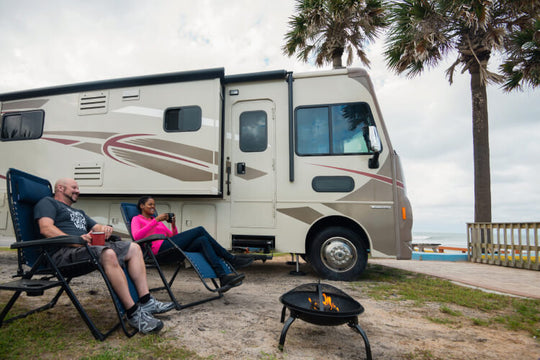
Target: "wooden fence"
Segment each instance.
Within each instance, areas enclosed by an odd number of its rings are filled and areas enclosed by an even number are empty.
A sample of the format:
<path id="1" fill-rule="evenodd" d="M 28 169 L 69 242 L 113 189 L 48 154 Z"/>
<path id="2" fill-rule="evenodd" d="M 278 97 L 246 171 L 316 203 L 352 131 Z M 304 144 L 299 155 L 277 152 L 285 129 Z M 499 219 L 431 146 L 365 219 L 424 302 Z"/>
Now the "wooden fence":
<path id="1" fill-rule="evenodd" d="M 532 222 L 528 223 L 467 223 L 467 230 L 468 254 L 470 262 L 475 262 L 527 269 L 536 270 L 540 270 L 539 222 Z"/>

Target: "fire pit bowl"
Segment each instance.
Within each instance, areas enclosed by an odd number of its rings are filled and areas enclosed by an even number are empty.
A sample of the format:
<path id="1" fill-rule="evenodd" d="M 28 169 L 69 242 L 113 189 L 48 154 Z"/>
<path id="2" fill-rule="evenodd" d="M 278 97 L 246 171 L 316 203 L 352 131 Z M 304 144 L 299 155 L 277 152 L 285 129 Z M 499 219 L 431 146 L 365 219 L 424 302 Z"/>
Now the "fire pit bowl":
<path id="1" fill-rule="evenodd" d="M 362 305 L 348 295 L 336 288 L 327 284 L 314 283 L 302 285 L 286 293 L 280 297 L 280 301 L 292 312 L 296 313 L 298 318 L 313 324 L 331 326 L 344 324 L 354 319 L 360 314 L 364 312 Z M 327 300 L 329 296 L 332 303 L 336 305 L 336 309 L 332 310 L 327 306 L 324 305 L 325 297 Z M 319 304 L 324 303 L 321 308 Z"/>
<path id="2" fill-rule="evenodd" d="M 312 324 L 327 326 L 333 326 L 345 324 L 357 331 L 363 338 L 365 345 L 367 359 L 371 359 L 371 352 L 369 342 L 365 333 L 358 324 L 358 315 L 364 312 L 362 305 L 341 290 L 333 286 L 319 282 L 301 285 L 282 295 L 279 300 L 284 305 L 282 311 L 281 322 L 285 324 L 281 334 L 279 345 L 280 350 L 283 350 L 286 334 L 291 324 L 298 318 Z M 290 316 L 285 323 L 285 317 L 287 308 L 290 312 Z"/>

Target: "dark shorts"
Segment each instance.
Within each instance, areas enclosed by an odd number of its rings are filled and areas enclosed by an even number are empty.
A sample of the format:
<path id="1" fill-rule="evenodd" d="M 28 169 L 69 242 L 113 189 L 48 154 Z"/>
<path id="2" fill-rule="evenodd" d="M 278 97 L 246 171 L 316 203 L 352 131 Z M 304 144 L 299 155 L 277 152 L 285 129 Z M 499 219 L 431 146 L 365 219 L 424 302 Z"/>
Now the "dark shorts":
<path id="1" fill-rule="evenodd" d="M 88 260 L 91 258 L 85 247 L 64 247 L 53 253 L 53 260 L 57 266 L 65 266 L 76 262 Z M 131 242 L 132 241 L 118 241 L 114 242 L 106 242 L 104 246 L 90 246 L 89 248 L 97 258 L 99 260 L 102 251 L 107 248 L 111 249 L 116 253 L 120 266 L 124 267 L 125 263 L 125 258 L 127 255 Z"/>

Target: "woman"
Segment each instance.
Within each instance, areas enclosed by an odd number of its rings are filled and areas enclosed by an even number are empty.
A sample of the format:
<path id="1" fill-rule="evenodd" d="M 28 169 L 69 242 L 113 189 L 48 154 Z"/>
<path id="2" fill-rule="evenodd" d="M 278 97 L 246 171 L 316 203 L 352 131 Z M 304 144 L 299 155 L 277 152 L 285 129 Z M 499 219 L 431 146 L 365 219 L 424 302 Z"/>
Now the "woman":
<path id="1" fill-rule="evenodd" d="M 249 265 L 253 262 L 253 258 L 234 256 L 225 249 L 202 227 L 198 227 L 179 233 L 176 227 L 175 218 L 174 214 L 170 219 L 168 212 L 155 216 L 155 202 L 153 198 L 149 196 L 145 196 L 140 198 L 137 205 L 140 214 L 132 218 L 131 225 L 131 230 L 134 240 L 139 240 L 154 234 L 161 234 L 171 238 L 172 241 L 180 248 L 185 251 L 202 253 L 214 270 L 220 280 L 220 286 L 230 285 L 235 286 L 240 285 L 245 276 L 244 274 L 226 274 L 230 271 L 220 262 L 220 258 L 227 260 L 230 264 L 236 268 L 244 267 Z M 169 241 L 157 240 L 152 243 L 152 252 L 157 255 L 173 247 Z M 171 230 L 162 222 L 167 221 L 171 223 Z"/>

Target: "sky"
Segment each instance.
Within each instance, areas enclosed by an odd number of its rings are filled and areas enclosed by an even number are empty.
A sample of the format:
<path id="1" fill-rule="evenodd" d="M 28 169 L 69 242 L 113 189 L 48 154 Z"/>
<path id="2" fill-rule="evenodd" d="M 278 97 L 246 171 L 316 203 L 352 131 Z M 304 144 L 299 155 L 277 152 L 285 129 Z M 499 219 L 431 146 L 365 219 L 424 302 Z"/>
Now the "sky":
<path id="1" fill-rule="evenodd" d="M 178 1 L 104 0 L 82 1 L 0 0 L 0 93 L 89 81 L 190 70 L 224 67 L 227 75 L 283 69 L 298 72 L 318 70 L 313 63 L 303 63 L 282 54 L 282 47 L 290 16 L 294 14 L 294 2 L 290 0 L 186 0 Z M 383 56 L 385 38 L 383 34 L 378 40 L 366 47 L 371 64 L 369 71 L 393 145 L 401 158 L 414 215 L 413 232 L 441 232 L 466 233 L 466 223 L 474 221 L 473 161 L 471 99 L 468 74 L 457 74 L 450 86 L 443 72 L 457 57 L 452 53 L 445 62 L 413 79 L 393 73 L 386 67 Z M 488 99 L 490 130 L 492 213 L 492 222 L 523 222 L 540 221 L 540 140 L 540 89 L 506 94 L 496 86 L 489 86 Z M 365 67 L 357 58 L 351 66 Z M 496 69 L 496 59 L 492 62 L 491 69 Z M 332 68 L 330 63 L 321 69 Z"/>

